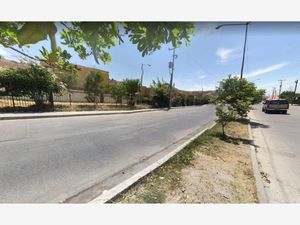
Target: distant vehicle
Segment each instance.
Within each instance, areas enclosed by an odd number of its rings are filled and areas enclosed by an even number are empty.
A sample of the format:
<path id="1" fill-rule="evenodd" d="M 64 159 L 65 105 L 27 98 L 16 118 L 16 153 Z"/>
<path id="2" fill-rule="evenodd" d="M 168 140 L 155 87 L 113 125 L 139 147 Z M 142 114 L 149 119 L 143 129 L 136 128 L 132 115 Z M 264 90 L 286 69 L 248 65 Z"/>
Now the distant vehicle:
<path id="1" fill-rule="evenodd" d="M 262 111 L 266 113 L 273 112 L 280 112 L 286 114 L 288 109 L 289 109 L 289 104 L 288 100 L 284 99 L 268 99 L 263 102 Z"/>

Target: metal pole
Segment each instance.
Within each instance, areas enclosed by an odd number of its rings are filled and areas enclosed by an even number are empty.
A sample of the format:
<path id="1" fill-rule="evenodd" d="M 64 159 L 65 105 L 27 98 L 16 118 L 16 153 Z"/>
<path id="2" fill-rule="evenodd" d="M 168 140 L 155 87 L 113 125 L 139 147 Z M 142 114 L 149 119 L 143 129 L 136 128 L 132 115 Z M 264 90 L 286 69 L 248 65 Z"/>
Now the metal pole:
<path id="1" fill-rule="evenodd" d="M 71 93 L 69 93 L 69 102 L 71 106 L 71 101 L 72 103 L 71 98 Z"/>
<path id="2" fill-rule="evenodd" d="M 143 66 L 145 65 L 143 64 L 141 64 L 141 77 L 140 81 L 139 96 L 139 103 L 141 103 L 141 93 L 143 80 L 144 70 Z"/>
<path id="3" fill-rule="evenodd" d="M 273 87 L 272 95 L 272 99 L 274 99 L 275 95 L 275 87 Z"/>
<path id="4" fill-rule="evenodd" d="M 281 94 L 282 84 L 283 80 L 279 80 L 280 83 L 279 88 L 279 96 Z"/>
<path id="5" fill-rule="evenodd" d="M 292 104 L 293 104 L 293 103 L 295 100 L 297 88 L 298 82 L 298 78 L 295 82 L 294 96 Z"/>
<path id="6" fill-rule="evenodd" d="M 242 64 L 240 78 L 243 78 L 244 61 L 245 61 L 245 53 L 247 40 L 248 26 L 249 23 L 247 21 L 246 26 L 245 34 L 244 45 L 243 53 Z"/>
<path id="7" fill-rule="evenodd" d="M 173 50 L 172 63 L 170 78 L 169 93 L 169 103 L 168 110 L 172 109 L 171 108 L 171 104 L 172 104 L 171 100 L 172 94 L 173 80 L 174 68 L 175 56 L 176 58 L 175 52 L 175 48 L 171 49 L 168 50 Z"/>

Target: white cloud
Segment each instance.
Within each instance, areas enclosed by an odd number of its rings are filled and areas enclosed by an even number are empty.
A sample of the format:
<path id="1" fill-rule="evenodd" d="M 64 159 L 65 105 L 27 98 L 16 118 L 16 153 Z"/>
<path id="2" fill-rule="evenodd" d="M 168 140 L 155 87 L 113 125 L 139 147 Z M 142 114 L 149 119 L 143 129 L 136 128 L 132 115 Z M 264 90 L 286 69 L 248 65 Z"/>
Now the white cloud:
<path id="1" fill-rule="evenodd" d="M 202 69 L 200 69 L 198 70 L 193 73 L 193 77 L 196 79 L 203 79 L 207 77 L 207 73 Z"/>
<path id="2" fill-rule="evenodd" d="M 239 48 L 234 48 L 230 49 L 226 48 L 218 48 L 216 52 L 216 54 L 218 57 L 218 63 L 225 63 L 241 58 L 241 49 Z"/>
<path id="3" fill-rule="evenodd" d="M 287 65 L 289 64 L 287 63 L 281 63 L 277 64 L 267 67 L 259 69 L 256 70 L 246 74 L 245 75 L 244 77 L 249 78 L 249 77 L 253 77 L 261 75 L 267 73 L 280 69 L 286 66 Z"/>
<path id="4" fill-rule="evenodd" d="M 6 49 L 4 47 L 0 46 L 0 55 L 6 59 L 8 60 L 12 60 L 18 62 L 20 62 L 20 59 L 16 56 L 11 54 L 10 52 L 6 51 Z"/>
<path id="5" fill-rule="evenodd" d="M 8 55 L 9 56 L 8 52 L 6 52 L 1 46 L 0 49 L 0 55 L 4 57 L 5 59 Z"/>
<path id="6" fill-rule="evenodd" d="M 214 90 L 216 89 L 216 85 L 202 85 L 196 84 L 194 85 L 187 90 L 192 91 L 201 91 L 203 87 L 203 91 Z"/>

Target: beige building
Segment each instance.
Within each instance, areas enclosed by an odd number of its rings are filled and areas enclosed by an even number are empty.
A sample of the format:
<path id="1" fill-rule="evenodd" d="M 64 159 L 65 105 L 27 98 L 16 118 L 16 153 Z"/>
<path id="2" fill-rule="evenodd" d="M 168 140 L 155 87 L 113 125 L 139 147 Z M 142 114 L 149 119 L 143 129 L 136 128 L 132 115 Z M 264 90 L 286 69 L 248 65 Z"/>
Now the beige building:
<path id="1" fill-rule="evenodd" d="M 76 66 L 80 69 L 79 70 L 77 73 L 77 79 L 75 83 L 71 86 L 71 89 L 83 90 L 84 85 L 86 76 L 92 71 L 100 71 L 102 75 L 104 80 L 104 84 L 110 84 L 116 82 L 115 80 L 111 80 L 109 77 L 109 72 L 107 71 L 102 70 L 94 68 L 78 65 Z M 22 62 L 17 62 L 15 61 L 2 58 L 0 58 L 0 70 L 4 70 L 12 68 L 26 68 L 28 67 L 28 63 Z"/>

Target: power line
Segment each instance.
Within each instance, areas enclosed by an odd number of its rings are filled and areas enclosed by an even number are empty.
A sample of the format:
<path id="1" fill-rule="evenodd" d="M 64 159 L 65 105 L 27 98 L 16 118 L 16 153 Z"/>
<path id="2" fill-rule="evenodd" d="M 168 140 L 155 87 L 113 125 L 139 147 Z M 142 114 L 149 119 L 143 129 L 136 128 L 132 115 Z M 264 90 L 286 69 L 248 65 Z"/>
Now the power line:
<path id="1" fill-rule="evenodd" d="M 192 60 L 198 68 L 199 68 L 209 75 L 212 75 L 213 77 L 214 74 L 210 72 L 201 65 L 203 63 L 199 63 L 201 62 L 195 59 L 195 58 L 190 56 L 188 53 L 182 52 L 180 53 L 183 53 L 188 60 Z"/>

